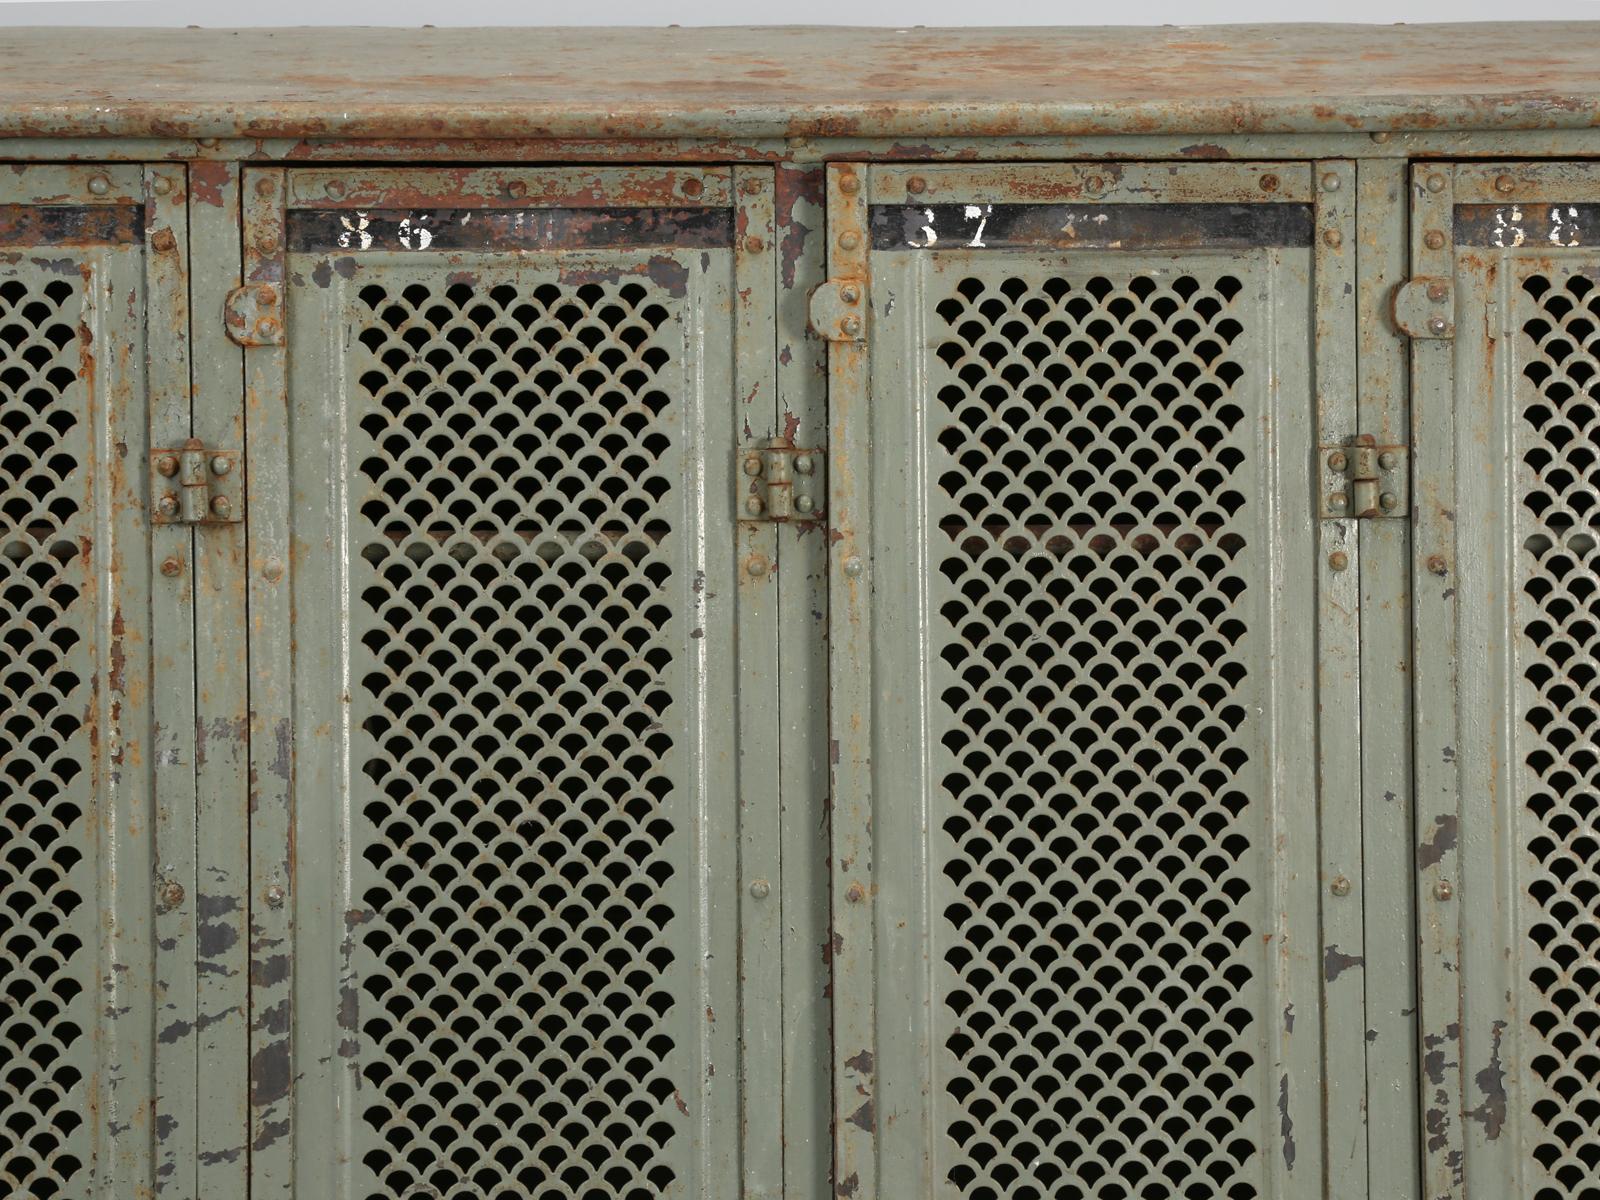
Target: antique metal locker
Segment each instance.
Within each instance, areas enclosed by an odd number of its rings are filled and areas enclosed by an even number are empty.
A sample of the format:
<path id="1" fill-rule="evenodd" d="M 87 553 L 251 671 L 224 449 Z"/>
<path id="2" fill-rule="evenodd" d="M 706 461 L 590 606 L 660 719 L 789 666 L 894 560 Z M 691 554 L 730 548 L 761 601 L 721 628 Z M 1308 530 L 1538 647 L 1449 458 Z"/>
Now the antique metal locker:
<path id="1" fill-rule="evenodd" d="M 1595 1200 L 1600 1182 L 1600 25 L 1097 30 L 9 30 L 0 63 L 0 1193 L 43 1200 L 496 1198 L 838 1200 Z"/>

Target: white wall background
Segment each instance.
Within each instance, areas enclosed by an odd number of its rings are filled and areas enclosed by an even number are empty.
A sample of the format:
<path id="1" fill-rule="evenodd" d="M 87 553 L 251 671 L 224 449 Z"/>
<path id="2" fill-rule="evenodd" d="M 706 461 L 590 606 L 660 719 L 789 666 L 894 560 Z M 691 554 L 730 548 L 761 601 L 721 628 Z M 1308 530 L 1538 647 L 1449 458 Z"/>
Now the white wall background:
<path id="1" fill-rule="evenodd" d="M 1518 4 L 1500 0 L 1110 0 L 917 0 L 733 0 L 21 0 L 0 0 L 0 25 L 202 25 L 210 27 L 285 25 L 639 25 L 686 24 L 1007 25 L 1184 24 L 1293 21 L 1408 22 L 1600 19 L 1600 0 L 1535 0 Z"/>

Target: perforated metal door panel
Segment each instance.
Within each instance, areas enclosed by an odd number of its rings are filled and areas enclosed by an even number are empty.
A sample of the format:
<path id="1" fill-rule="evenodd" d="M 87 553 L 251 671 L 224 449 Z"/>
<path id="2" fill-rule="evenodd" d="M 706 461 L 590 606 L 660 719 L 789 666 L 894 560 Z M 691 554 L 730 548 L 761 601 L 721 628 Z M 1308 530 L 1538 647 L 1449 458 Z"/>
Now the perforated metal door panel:
<path id="1" fill-rule="evenodd" d="M 1415 226 L 1446 233 L 1442 246 L 1413 240 L 1413 270 L 1455 283 L 1455 338 L 1416 349 L 1414 385 L 1432 459 L 1446 469 L 1417 550 L 1419 660 L 1436 664 L 1424 702 L 1435 716 L 1418 728 L 1419 794 L 1419 900 L 1439 947 L 1422 979 L 1431 1071 L 1422 1083 L 1437 1154 L 1441 1184 L 1463 1178 L 1472 1192 L 1557 1200 L 1600 1195 L 1600 850 L 1595 817 L 1600 798 L 1600 556 L 1595 549 L 1600 530 L 1600 172 L 1591 164 L 1438 164 L 1415 173 Z"/>
<path id="2" fill-rule="evenodd" d="M 160 245 L 173 252 L 182 214 L 170 203 L 183 172 L 121 166 L 102 168 L 13 167 L 0 180 L 0 997 L 0 1193 L 39 1198 L 153 1194 L 159 1167 L 175 1165 L 155 1136 L 158 1110 L 176 1148 L 194 1135 L 187 1093 L 157 1107 L 161 1082 L 193 1077 L 194 973 L 174 966 L 192 947 L 192 854 L 184 853 L 183 814 L 193 815 L 192 711 L 181 698 L 194 684 L 178 617 L 187 601 L 152 591 L 151 552 L 183 554 L 189 534 L 150 529 L 145 516 L 144 468 L 152 432 L 162 437 L 188 422 L 182 342 L 144 324 L 148 299 L 171 305 L 180 294 L 178 260 L 159 261 Z M 151 649 L 153 621 L 176 636 Z M 163 179 L 162 203 L 146 187 Z M 164 363 L 146 372 L 146 350 Z"/>
<path id="3" fill-rule="evenodd" d="M 832 168 L 830 276 L 867 280 L 863 341 L 832 346 L 835 560 L 833 612 L 836 1082 L 840 1195 L 999 1198 L 1318 1196 L 1326 1176 L 1361 1164 L 1360 940 L 1344 941 L 1320 915 L 1319 820 L 1339 861 L 1353 789 L 1319 760 L 1348 738 L 1347 630 L 1319 608 L 1319 537 L 1349 535 L 1318 529 L 1311 476 L 1319 424 L 1347 421 L 1339 357 L 1353 328 L 1332 263 L 1311 247 L 1348 212 L 1316 197 L 1306 163 L 1205 170 L 1178 168 Z M 1353 1005 L 1324 1016 L 1324 1000 L 1342 982 Z"/>
<path id="4" fill-rule="evenodd" d="M 735 255 L 735 220 L 755 239 L 771 216 L 770 171 L 261 172 L 252 229 L 282 229 L 286 254 L 250 268 L 287 284 L 287 350 L 286 496 L 292 691 L 285 714 L 286 841 L 257 857 L 257 984 L 252 1049 L 258 1146 L 255 1196 L 731 1197 L 740 1191 L 740 805 L 770 805 L 769 781 L 741 769 L 740 755 L 760 752 L 777 713 L 761 703 L 775 649 L 764 591 L 771 527 L 734 525 L 733 480 L 738 439 L 772 433 L 771 240 Z"/>

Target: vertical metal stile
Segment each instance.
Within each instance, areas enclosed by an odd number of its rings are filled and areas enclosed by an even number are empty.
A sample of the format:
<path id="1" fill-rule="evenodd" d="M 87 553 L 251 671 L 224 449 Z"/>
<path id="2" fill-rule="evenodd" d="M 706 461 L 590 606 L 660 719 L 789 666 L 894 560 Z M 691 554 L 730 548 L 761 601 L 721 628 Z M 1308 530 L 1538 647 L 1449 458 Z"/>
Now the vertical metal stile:
<path id="1" fill-rule="evenodd" d="M 1361 634 L 1360 784 L 1362 849 L 1361 908 L 1364 927 L 1368 1166 L 1367 1194 L 1378 1197 L 1411 1195 L 1420 1179 L 1416 1039 L 1416 907 L 1412 884 L 1411 657 L 1409 528 L 1404 521 L 1362 521 L 1359 531 Z M 1387 314 L 1393 291 L 1407 276 L 1406 234 L 1409 186 L 1407 164 L 1396 160 L 1363 160 L 1357 164 L 1356 302 L 1359 430 L 1374 436 L 1380 445 L 1410 444 L 1405 342 Z"/>
<path id="2" fill-rule="evenodd" d="M 1325 1166 L 1327 1194 L 1337 1196 L 1359 1192 L 1366 1185 L 1367 1157 L 1364 995 L 1365 975 L 1361 841 L 1360 712 L 1362 619 L 1357 519 L 1339 518 L 1319 522 L 1318 576 L 1319 818 L 1323 1044 L 1322 1069 L 1327 1102 Z M 1321 161 L 1312 165 L 1317 208 L 1314 245 L 1317 429 L 1322 455 L 1358 435 L 1356 381 L 1356 171 L 1351 161 Z M 1295 504 L 1293 496 L 1279 495 L 1279 504 Z"/>
<path id="3" fill-rule="evenodd" d="M 873 672 L 870 598 L 873 582 L 868 443 L 868 341 L 832 342 L 828 348 L 829 412 L 829 606 L 830 708 L 832 925 L 829 949 L 833 980 L 834 1191 L 853 1200 L 875 1200 L 879 1193 L 874 1069 L 877 1037 L 875 940 L 876 936 L 871 770 Z M 828 276 L 833 280 L 857 279 L 866 294 L 868 244 L 867 216 L 868 168 L 848 163 L 828 166 L 827 189 Z M 871 321 L 870 299 L 862 321 Z"/>
<path id="4" fill-rule="evenodd" d="M 735 526 L 737 587 L 739 813 L 741 1105 L 744 1195 L 751 1200 L 781 1200 L 784 1181 L 782 1025 L 782 871 L 779 851 L 780 773 L 772 769 L 779 756 L 778 586 L 781 576 L 777 522 L 741 521 Z M 735 319 L 734 330 L 734 393 L 745 410 L 734 418 L 759 440 L 775 435 L 776 387 L 773 337 L 775 282 L 774 173 L 771 167 L 738 167 L 732 172 L 736 210 L 734 246 Z M 713 498 L 729 492 L 712 487 Z"/>
<path id="5" fill-rule="evenodd" d="M 1414 596 L 1413 664 L 1415 799 L 1415 882 L 1420 934 L 1418 973 L 1424 1195 L 1432 1200 L 1460 1194 L 1463 1170 L 1459 910 L 1453 894 L 1459 878 L 1460 781 L 1458 763 L 1457 601 L 1454 585 L 1420 586 Z M 1412 579 L 1448 580 L 1456 569 L 1456 438 L 1451 341 L 1413 338 L 1411 350 L 1413 509 Z M 1412 167 L 1410 253 L 1412 277 L 1450 278 L 1453 274 L 1452 165 L 1423 163 Z"/>

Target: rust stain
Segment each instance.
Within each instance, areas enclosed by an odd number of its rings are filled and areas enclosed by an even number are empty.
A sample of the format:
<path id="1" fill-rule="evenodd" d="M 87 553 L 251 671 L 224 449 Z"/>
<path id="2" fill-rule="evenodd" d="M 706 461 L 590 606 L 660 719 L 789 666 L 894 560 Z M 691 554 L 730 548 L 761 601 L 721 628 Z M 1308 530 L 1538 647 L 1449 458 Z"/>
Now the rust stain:
<path id="1" fill-rule="evenodd" d="M 189 169 L 191 197 L 202 204 L 223 208 L 226 202 L 225 193 L 232 181 L 234 168 L 230 162 L 199 160 L 191 162 Z"/>

